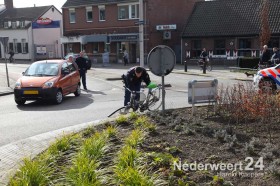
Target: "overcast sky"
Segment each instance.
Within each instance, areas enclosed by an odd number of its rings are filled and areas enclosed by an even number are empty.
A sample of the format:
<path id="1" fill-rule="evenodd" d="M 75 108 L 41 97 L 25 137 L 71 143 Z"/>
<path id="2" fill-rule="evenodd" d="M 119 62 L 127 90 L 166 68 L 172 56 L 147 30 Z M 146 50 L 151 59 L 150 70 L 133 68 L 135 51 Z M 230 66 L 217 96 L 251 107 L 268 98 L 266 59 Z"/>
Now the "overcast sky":
<path id="1" fill-rule="evenodd" d="M 35 3 L 36 6 L 41 6 L 54 5 L 57 9 L 61 11 L 61 8 L 66 1 L 67 0 L 13 0 L 13 4 L 15 8 L 28 7 L 33 7 Z M 4 0 L 0 0 L 0 4 L 4 4 Z"/>

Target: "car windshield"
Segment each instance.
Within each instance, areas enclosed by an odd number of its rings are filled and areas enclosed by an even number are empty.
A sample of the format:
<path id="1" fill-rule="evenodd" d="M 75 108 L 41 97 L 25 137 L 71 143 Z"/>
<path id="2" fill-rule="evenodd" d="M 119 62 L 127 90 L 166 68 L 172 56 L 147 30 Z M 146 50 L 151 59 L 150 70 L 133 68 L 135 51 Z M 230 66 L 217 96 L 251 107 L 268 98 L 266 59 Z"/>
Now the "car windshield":
<path id="1" fill-rule="evenodd" d="M 59 67 L 57 63 L 34 63 L 25 71 L 24 75 L 27 76 L 55 76 L 59 73 L 58 72 Z"/>

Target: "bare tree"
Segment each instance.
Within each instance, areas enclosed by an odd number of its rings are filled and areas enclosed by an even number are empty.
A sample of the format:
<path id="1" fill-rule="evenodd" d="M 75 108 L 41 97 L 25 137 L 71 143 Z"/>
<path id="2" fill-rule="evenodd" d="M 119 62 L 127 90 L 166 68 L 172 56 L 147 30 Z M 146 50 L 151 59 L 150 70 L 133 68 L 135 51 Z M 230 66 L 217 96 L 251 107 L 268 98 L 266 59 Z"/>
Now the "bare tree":
<path id="1" fill-rule="evenodd" d="M 271 35 L 271 33 L 269 25 L 269 0 L 261 0 L 261 4 L 260 21 L 261 25 L 260 32 L 260 46 L 267 45 L 270 39 Z"/>

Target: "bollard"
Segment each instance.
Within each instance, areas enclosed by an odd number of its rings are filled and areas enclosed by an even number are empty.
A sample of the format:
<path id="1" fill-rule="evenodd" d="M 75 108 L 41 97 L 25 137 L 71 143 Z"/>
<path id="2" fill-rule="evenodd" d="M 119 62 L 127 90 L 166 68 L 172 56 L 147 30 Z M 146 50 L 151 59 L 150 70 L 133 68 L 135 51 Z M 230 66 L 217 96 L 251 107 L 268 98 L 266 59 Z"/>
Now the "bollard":
<path id="1" fill-rule="evenodd" d="M 187 61 L 184 61 L 184 71 L 187 72 Z"/>
<path id="2" fill-rule="evenodd" d="M 203 64 L 203 74 L 206 74 L 206 65 L 207 61 L 204 61 Z"/>

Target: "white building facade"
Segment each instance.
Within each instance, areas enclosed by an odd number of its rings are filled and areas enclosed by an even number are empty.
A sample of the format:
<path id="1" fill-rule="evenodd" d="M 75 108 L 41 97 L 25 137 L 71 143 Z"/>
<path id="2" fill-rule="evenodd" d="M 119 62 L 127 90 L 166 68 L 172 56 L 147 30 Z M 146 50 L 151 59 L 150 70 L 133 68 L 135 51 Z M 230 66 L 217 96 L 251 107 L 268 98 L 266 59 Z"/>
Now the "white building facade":
<path id="1" fill-rule="evenodd" d="M 28 60 L 33 61 L 43 59 L 47 59 L 62 58 L 62 54 L 61 45 L 60 39 L 62 35 L 62 15 L 60 11 L 53 6 L 34 7 L 22 8 L 13 8 L 6 5 L 6 9 L 0 13 L 0 33 L 1 37 L 8 37 L 9 39 L 6 48 L 0 43 L 0 59 L 8 58 L 10 54 L 8 54 L 11 50 L 15 53 L 14 58 L 20 60 Z"/>

